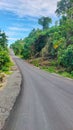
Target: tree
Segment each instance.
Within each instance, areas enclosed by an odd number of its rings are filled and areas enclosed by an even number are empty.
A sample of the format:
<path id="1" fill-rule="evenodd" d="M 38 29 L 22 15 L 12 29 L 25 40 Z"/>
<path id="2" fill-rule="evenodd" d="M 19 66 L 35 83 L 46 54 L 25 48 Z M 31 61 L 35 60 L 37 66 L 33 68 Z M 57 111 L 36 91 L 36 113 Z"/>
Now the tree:
<path id="1" fill-rule="evenodd" d="M 19 41 L 18 39 L 15 43 L 11 44 L 10 48 L 11 47 L 14 51 L 16 56 L 17 55 L 21 55 L 23 47 L 23 42 L 21 38 Z"/>
<path id="2" fill-rule="evenodd" d="M 52 21 L 50 17 L 46 17 L 42 16 L 44 17 L 39 18 L 38 23 L 43 26 L 43 30 L 50 28 L 49 27 L 49 25 Z"/>
<path id="3" fill-rule="evenodd" d="M 5 33 L 0 31 L 0 46 L 3 48 L 7 48 L 7 37 Z"/>
<path id="4" fill-rule="evenodd" d="M 67 10 L 71 8 L 73 5 L 73 0 L 61 0 L 57 2 L 57 10 L 56 11 L 57 15 L 67 14 Z"/>
<path id="5" fill-rule="evenodd" d="M 67 17 L 63 15 L 60 20 L 60 24 L 61 26 L 66 24 Z"/>
<path id="6" fill-rule="evenodd" d="M 73 20 L 73 4 L 72 7 L 69 9 L 68 9 L 67 13 L 68 19 Z"/>
<path id="7" fill-rule="evenodd" d="M 7 46 L 7 38 L 5 33 L 0 31 L 0 72 L 4 71 L 8 71 L 10 66 L 10 62 L 11 63 L 9 54 Z"/>
<path id="8" fill-rule="evenodd" d="M 25 43 L 24 46 L 22 53 L 24 59 L 29 59 L 31 55 L 30 50 L 30 46 L 29 45 Z"/>

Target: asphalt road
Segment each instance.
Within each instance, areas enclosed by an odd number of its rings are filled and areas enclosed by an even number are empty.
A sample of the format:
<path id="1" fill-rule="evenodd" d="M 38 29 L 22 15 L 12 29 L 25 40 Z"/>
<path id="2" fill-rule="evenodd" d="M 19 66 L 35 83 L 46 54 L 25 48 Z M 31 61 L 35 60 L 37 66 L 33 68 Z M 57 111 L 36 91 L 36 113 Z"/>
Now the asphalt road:
<path id="1" fill-rule="evenodd" d="M 17 102 L 12 113 L 5 129 L 6 130 L 73 130 L 73 81 L 51 74 L 50 74 L 35 67 L 31 65 L 16 57 L 15 56 L 15 60 L 20 69 L 23 76 L 22 91 L 22 93 Z"/>

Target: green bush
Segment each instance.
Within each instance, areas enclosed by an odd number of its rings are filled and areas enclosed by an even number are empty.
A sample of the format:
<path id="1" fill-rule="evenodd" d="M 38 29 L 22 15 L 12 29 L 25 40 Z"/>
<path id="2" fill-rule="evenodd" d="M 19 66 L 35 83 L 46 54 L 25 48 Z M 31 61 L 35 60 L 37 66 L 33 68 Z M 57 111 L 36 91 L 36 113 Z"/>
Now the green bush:
<path id="1" fill-rule="evenodd" d="M 0 53 L 0 70 L 8 70 L 9 65 L 10 61 L 10 58 L 8 52 L 5 50 L 1 50 Z"/>
<path id="2" fill-rule="evenodd" d="M 71 71 L 71 75 L 73 76 L 73 71 Z"/>
<path id="3" fill-rule="evenodd" d="M 59 51 L 58 56 L 58 61 L 61 66 L 66 67 L 66 69 L 69 73 L 70 72 L 73 70 L 73 45 L 69 45 L 66 49 L 62 50 Z"/>

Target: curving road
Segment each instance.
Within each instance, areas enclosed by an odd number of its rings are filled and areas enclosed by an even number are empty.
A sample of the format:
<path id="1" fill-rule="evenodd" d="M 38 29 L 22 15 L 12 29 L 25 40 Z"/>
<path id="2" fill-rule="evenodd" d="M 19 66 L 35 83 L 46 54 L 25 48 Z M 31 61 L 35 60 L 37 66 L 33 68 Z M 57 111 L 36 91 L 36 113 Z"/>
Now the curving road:
<path id="1" fill-rule="evenodd" d="M 73 81 L 51 74 L 50 74 L 35 67 L 25 62 L 19 58 L 15 57 L 14 58 L 15 60 L 20 69 L 23 76 L 22 93 L 19 98 L 16 104 L 12 113 L 5 129 L 6 130 L 73 130 Z"/>

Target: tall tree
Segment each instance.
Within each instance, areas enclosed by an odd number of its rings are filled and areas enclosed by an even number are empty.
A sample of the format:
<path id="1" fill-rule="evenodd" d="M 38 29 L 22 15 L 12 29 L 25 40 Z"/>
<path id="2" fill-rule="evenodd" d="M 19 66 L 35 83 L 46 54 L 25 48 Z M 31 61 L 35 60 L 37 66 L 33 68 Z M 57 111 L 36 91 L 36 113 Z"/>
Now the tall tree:
<path id="1" fill-rule="evenodd" d="M 7 37 L 5 33 L 0 31 L 0 46 L 4 48 L 8 47 L 7 46 Z"/>
<path id="2" fill-rule="evenodd" d="M 73 0 L 61 0 L 57 2 L 57 8 L 56 12 L 58 16 L 59 15 L 66 14 L 68 9 L 70 9 L 73 5 Z"/>
<path id="3" fill-rule="evenodd" d="M 46 17 L 42 16 L 44 17 L 39 18 L 38 23 L 43 26 L 43 30 L 50 28 L 49 27 L 49 25 L 52 21 L 50 17 Z"/>

